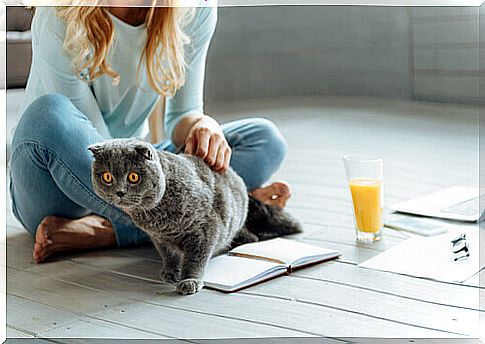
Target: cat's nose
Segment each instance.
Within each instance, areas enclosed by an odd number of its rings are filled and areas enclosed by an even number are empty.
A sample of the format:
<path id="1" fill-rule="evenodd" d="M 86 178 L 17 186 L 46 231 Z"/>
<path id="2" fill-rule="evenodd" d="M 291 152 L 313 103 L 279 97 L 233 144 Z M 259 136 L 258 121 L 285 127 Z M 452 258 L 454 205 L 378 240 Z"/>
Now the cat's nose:
<path id="1" fill-rule="evenodd" d="M 116 195 L 120 197 L 123 197 L 125 193 L 121 191 L 119 191 L 115 193 L 117 194 Z"/>

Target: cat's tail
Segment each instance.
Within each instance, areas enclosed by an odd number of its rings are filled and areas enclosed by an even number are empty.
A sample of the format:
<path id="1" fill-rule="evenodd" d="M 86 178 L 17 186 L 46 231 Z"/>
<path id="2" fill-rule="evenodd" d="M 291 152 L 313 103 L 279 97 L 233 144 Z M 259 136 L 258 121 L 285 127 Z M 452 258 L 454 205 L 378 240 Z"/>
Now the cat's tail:
<path id="1" fill-rule="evenodd" d="M 267 205 L 249 195 L 248 213 L 245 226 L 248 231 L 257 236 L 259 240 L 266 240 L 287 235 L 301 233 L 302 231 L 302 227 L 299 221 L 287 212 L 279 207 Z"/>

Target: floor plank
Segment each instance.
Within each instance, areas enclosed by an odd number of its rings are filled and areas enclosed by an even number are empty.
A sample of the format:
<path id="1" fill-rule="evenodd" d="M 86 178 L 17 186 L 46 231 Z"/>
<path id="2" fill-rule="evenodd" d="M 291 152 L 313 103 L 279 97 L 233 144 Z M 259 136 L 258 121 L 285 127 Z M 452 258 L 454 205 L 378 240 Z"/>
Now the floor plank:
<path id="1" fill-rule="evenodd" d="M 465 284 L 473 286 L 483 289 L 485 289 L 485 269 L 483 269 L 478 273 L 476 274 L 466 281 L 463 283 L 467 283 Z M 482 301 L 482 304 L 484 308 L 485 306 L 485 301 Z"/>
<path id="2" fill-rule="evenodd" d="M 289 277 L 255 286 L 246 292 L 259 295 L 274 296 L 327 306 L 367 315 L 377 318 L 391 320 L 401 323 L 424 327 L 430 329 L 437 329 L 453 333 L 470 335 L 477 333 L 479 316 L 478 312 L 446 306 L 442 306 L 367 290 L 334 283 L 288 276 Z"/>
<path id="3" fill-rule="evenodd" d="M 147 332 L 132 328 L 128 326 L 124 326 L 90 317 L 82 317 L 72 322 L 66 323 L 52 330 L 40 333 L 40 336 L 48 338 L 73 338 L 120 339 L 130 338 L 131 339 L 166 339 L 171 338 L 159 334 Z"/>
<path id="4" fill-rule="evenodd" d="M 159 278 L 158 275 L 161 267 L 161 263 L 159 259 L 150 259 L 133 255 L 126 255 L 115 251 L 111 251 L 106 254 L 99 252 L 94 252 L 88 255 L 84 255 L 72 258 L 71 261 L 93 266 L 109 271 L 143 280 L 159 282 Z M 102 259 L 97 258 L 102 256 Z"/>
<path id="5" fill-rule="evenodd" d="M 99 318 L 128 326 L 134 327 L 148 331 L 159 333 L 176 338 L 186 338 L 184 339 L 196 338 L 200 339 L 207 338 L 215 339 L 220 338 L 243 338 L 266 337 L 303 337 L 308 336 L 301 332 L 294 331 L 258 324 L 250 321 L 244 322 L 226 317 L 211 316 L 194 312 L 168 308 L 140 302 L 141 303 L 132 303 L 125 307 L 118 307 L 97 315 Z"/>
<path id="6" fill-rule="evenodd" d="M 436 312 L 440 313 L 444 313 L 443 309 L 439 309 L 434 306 L 432 305 L 422 305 L 418 303 L 414 303 L 412 299 L 408 302 L 408 300 L 393 301 L 387 300 L 390 302 L 397 302 L 406 304 L 403 306 L 408 312 L 412 312 L 413 308 L 416 307 L 420 307 L 426 309 L 426 312 L 431 312 L 436 308 Z M 289 290 L 297 288 L 295 287 L 288 287 L 287 283 L 283 282 L 284 281 L 277 280 L 270 281 L 264 284 L 264 285 L 269 284 L 273 284 L 274 288 L 278 288 L 283 283 L 287 285 L 282 286 L 282 290 Z M 131 271 L 133 271 L 133 275 L 131 275 L 131 276 L 137 277 L 137 273 L 140 278 L 145 279 L 149 279 L 146 275 L 146 271 L 144 271 L 140 273 L 140 266 L 139 268 L 135 268 Z M 253 288 L 249 289 L 246 291 L 250 294 L 254 292 L 254 293 L 259 294 L 258 286 Z M 314 270 L 319 271 L 325 271 L 326 267 L 321 265 L 318 265 L 313 268 Z M 171 294 L 172 292 L 173 294 L 173 289 L 168 288 L 164 292 L 160 291 L 160 294 L 167 293 Z M 330 304 L 330 306 L 334 307 L 338 307 L 339 309 L 343 309 L 345 308 L 341 305 Z M 334 285 L 333 288 L 335 293 L 339 293 L 338 292 L 339 285 Z M 266 296 L 276 295 L 281 297 L 281 293 L 277 293 L 273 294 L 269 293 L 267 293 L 263 295 L 267 295 Z M 412 324 L 422 324 L 421 319 L 418 319 L 417 322 L 411 323 Z M 350 294 L 348 290 L 342 290 L 341 292 L 346 294 L 346 295 Z M 446 306 L 445 309 L 447 309 L 448 313 L 452 313 L 453 311 L 454 310 L 449 310 Z M 287 296 L 283 296 L 283 297 L 291 299 L 294 297 L 290 296 L 286 295 Z M 158 265 L 154 265 L 154 270 L 156 269 L 158 270 Z M 90 281 L 91 279 L 86 277 L 85 281 Z M 352 294 L 356 294 L 358 293 L 355 289 Z M 468 317 L 468 318 L 462 321 L 467 322 L 470 318 Z M 300 273 L 305 273 L 306 269 L 299 272 Z M 358 298 L 363 298 L 363 296 L 359 294 Z M 155 271 L 153 271 L 152 275 L 156 276 Z M 399 317 L 398 321 L 402 321 L 404 319 L 400 318 Z M 326 288 L 326 283 L 325 285 L 324 283 L 322 288 Z M 333 264 L 338 265 L 335 263 L 329 263 L 329 266 Z M 155 278 L 154 276 L 153 281 L 157 281 L 156 277 Z M 473 302 L 472 300 L 468 300 L 469 303 Z M 467 314 L 467 316 L 472 316 L 471 315 L 471 314 Z M 339 279 L 338 284 L 340 284 L 341 283 Z M 377 297 L 377 295 L 373 295 L 373 297 Z M 430 285 L 425 286 L 430 288 Z M 395 293 L 398 294 L 401 296 L 401 293 Z M 371 300 L 370 300 L 369 302 L 375 302 Z M 458 310 L 458 315 L 460 312 L 460 310 Z M 120 289 L 125 289 L 126 287 L 122 288 Z M 215 299 L 216 297 L 217 293 L 214 297 Z M 450 295 L 451 294 L 446 295 L 449 297 Z M 424 319 L 425 317 L 426 313 L 423 317 Z M 326 336 L 329 333 L 325 333 Z M 431 301 L 427 300 L 425 300 L 429 302 Z M 406 303 L 410 303 L 410 304 L 405 305 L 407 304 Z M 476 307 L 476 304 L 473 305 Z M 442 289 L 438 289 L 436 290 L 440 290 Z M 396 300 L 398 299 L 400 298 L 396 298 Z M 357 330 L 361 330 L 359 329 L 357 328 Z M 365 290 L 364 293 L 362 294 L 365 294 Z M 408 297 L 407 295 L 404 296 Z M 389 327 L 386 328 L 389 329 Z M 421 285 L 422 286 L 423 282 Z"/>
<path id="7" fill-rule="evenodd" d="M 106 295 L 97 291 L 69 283 L 59 281 L 52 278 L 49 272 L 43 275 L 30 273 L 25 271 L 17 271 L 12 273 L 12 269 L 7 270 L 7 286 L 8 294 L 49 306 L 57 309 L 80 314 L 87 314 L 91 315 L 103 311 L 107 308 L 114 307 L 126 304 L 126 299 L 114 296 L 108 298 Z M 55 263 L 47 267 L 52 270 L 56 270 Z"/>
<path id="8" fill-rule="evenodd" d="M 370 330 L 383 336 L 390 336 L 398 333 L 424 337 L 444 335 L 436 332 L 383 320 L 372 319 L 372 321 L 365 321 L 366 316 L 314 305 L 302 304 L 291 300 L 263 297 L 246 294 L 224 294 L 209 290 L 204 290 L 192 297 L 182 297 L 175 295 L 173 287 L 154 282 L 133 279 L 129 276 L 106 272 L 100 275 L 100 268 L 86 265 L 84 266 L 68 261 L 58 264 L 59 272 L 53 277 L 100 290 L 109 294 L 113 294 L 132 299 L 200 313 L 229 317 L 284 328 L 296 328 L 300 331 L 310 334 L 316 334 L 326 336 L 342 335 L 342 322 L 350 324 L 346 332 L 356 336 L 362 336 Z M 42 266 L 35 266 L 36 273 L 42 273 Z M 308 316 L 316 321 L 308 322 Z M 242 305 L 252 304 L 249 308 Z M 334 319 L 340 319 L 337 323 Z M 279 312 L 284 309 L 284 313 Z"/>
<path id="9" fill-rule="evenodd" d="M 51 277 L 77 285 L 97 290 L 105 294 L 107 299 L 114 297 L 119 297 L 127 300 L 127 303 L 131 304 L 137 301 L 154 305 L 159 304 L 158 301 L 162 296 L 171 295 L 176 295 L 174 287 L 161 284 L 160 282 L 153 282 L 137 279 L 130 277 L 125 274 L 116 274 L 108 271 L 104 271 L 97 267 L 77 263 L 70 261 L 66 261 L 57 263 L 58 270 L 54 274 L 50 274 Z M 214 315 L 217 315 L 218 321 L 223 322 L 225 316 L 217 313 L 206 313 L 195 310 L 195 313 L 199 319 L 200 324 L 212 324 Z M 281 330 L 281 334 L 307 336 L 308 334 L 299 331 L 297 332 L 286 329 L 279 326 L 271 325 L 270 327 Z M 40 276 L 46 272 L 45 265 L 38 265 L 27 270 Z M 232 331 L 227 332 L 220 330 L 219 334 L 223 336 L 227 333 L 228 336 L 232 336 Z M 246 323 L 251 320 L 244 319 L 243 324 L 239 326 L 242 328 L 247 327 Z M 233 326 L 238 319 L 233 318 L 228 326 Z M 95 316 L 106 320 L 103 311 L 103 315 L 96 314 Z M 168 316 L 172 310 L 166 310 Z M 203 315 L 207 315 L 205 319 L 200 318 Z M 234 303 L 235 307 L 242 303 Z M 193 298 L 187 297 L 186 299 L 193 300 Z M 191 317 L 191 314 L 187 314 L 186 317 Z M 115 318 L 110 321 L 117 321 Z M 260 326 L 267 326 L 265 323 Z M 163 306 L 162 302 L 159 306 Z"/>
<path id="10" fill-rule="evenodd" d="M 48 306 L 20 297 L 15 296 L 9 293 L 7 296 L 7 311 L 6 322 L 8 326 L 22 332 L 33 336 L 51 329 L 62 326 L 65 323 L 79 318 L 79 315 L 68 311 L 58 309 Z"/>
<path id="11" fill-rule="evenodd" d="M 18 269 L 28 268 L 34 264 L 32 256 L 32 252 L 33 246 L 31 247 L 11 245 L 7 237 L 6 253 L 7 257 L 7 262 L 6 260 L 7 267 Z"/>
<path id="12" fill-rule="evenodd" d="M 365 336 L 371 333 L 379 337 L 409 336 L 424 337 L 431 337 L 450 336 L 441 332 L 415 327 L 394 322 L 336 309 L 332 307 L 323 307 L 319 305 L 302 303 L 297 300 L 278 299 L 271 297 L 261 297 L 253 295 L 249 290 L 241 295 L 233 294 L 222 296 L 215 295 L 216 291 L 212 291 L 200 294 L 194 301 L 183 298 L 169 297 L 158 300 L 165 305 L 171 305 L 175 307 L 183 307 L 190 310 L 200 310 L 211 312 L 217 312 L 222 315 L 244 318 L 250 321 L 263 321 L 270 324 L 276 324 L 280 326 L 291 327 L 323 336 L 336 337 L 346 335 L 358 337 Z M 234 307 L 235 304 L 244 305 L 253 305 L 249 308 L 243 307 Z M 213 301 L 216 297 L 220 300 L 216 305 Z"/>
<path id="13" fill-rule="evenodd" d="M 323 244 L 330 243 L 353 246 L 353 247 L 365 249 L 373 251 L 377 253 L 383 252 L 388 249 L 393 247 L 398 244 L 403 242 L 406 239 L 386 236 L 387 232 L 394 231 L 386 228 L 382 229 L 382 238 L 380 241 L 367 244 L 368 243 L 360 243 L 356 242 L 356 236 L 354 228 L 339 228 L 333 227 L 331 228 L 320 228 L 314 232 L 306 231 L 299 236 L 289 237 L 290 238 L 303 241 L 314 242 L 319 242 Z M 308 225 L 304 228 L 310 228 L 311 225 Z"/>
<path id="14" fill-rule="evenodd" d="M 244 344 L 278 344 L 282 343 L 287 344 L 337 344 L 335 343 L 344 344 L 350 344 L 354 342 L 347 340 L 337 340 L 330 338 L 283 338 L 262 338 L 254 339 L 248 338 L 243 340 Z M 237 344 L 241 342 L 241 340 L 223 339 L 219 339 L 214 343 L 219 344 Z M 191 342 L 199 344 L 211 344 L 215 341 L 206 340 L 192 339 Z"/>
<path id="15" fill-rule="evenodd" d="M 311 278 L 362 288 L 413 299 L 444 305 L 450 305 L 461 308 L 465 308 L 479 310 L 481 304 L 485 306 L 485 295 L 481 295 L 477 288 L 460 286 L 461 285 L 438 282 L 409 276 L 394 274 L 376 270 L 364 269 L 348 264 L 338 264 L 334 262 L 328 262 L 324 268 L 315 266 L 293 272 L 294 276 Z"/>
<path id="16" fill-rule="evenodd" d="M 34 338 L 34 336 L 23 332 L 12 328 L 8 326 L 6 328 L 6 338 Z"/>
<path id="17" fill-rule="evenodd" d="M 411 343 L 416 344 L 482 344 L 481 340 L 477 338 L 462 338 L 458 339 L 446 338 L 442 339 L 428 338 L 413 338 L 412 340 L 409 338 L 376 338 L 347 338 L 354 344 L 407 344 Z"/>

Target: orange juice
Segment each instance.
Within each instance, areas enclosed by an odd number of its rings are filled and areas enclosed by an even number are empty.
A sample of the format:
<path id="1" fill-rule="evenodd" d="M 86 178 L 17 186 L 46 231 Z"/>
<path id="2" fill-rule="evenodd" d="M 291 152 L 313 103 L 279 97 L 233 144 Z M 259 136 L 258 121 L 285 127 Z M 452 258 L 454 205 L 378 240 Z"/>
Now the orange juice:
<path id="1" fill-rule="evenodd" d="M 381 190 L 381 181 L 376 179 L 363 179 L 352 179 L 349 183 L 354 207 L 354 211 L 357 229 L 362 232 L 375 233 L 379 232 L 382 226 L 382 213 Z"/>

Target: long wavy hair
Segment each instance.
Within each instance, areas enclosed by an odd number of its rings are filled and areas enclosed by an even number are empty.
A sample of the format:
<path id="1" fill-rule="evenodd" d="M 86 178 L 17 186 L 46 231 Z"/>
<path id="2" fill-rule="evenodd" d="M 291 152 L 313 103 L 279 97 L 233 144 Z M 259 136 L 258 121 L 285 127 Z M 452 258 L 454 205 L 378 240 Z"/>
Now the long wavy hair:
<path id="1" fill-rule="evenodd" d="M 178 7 L 173 4 L 174 0 L 168 0 L 169 6 L 159 7 L 158 0 L 151 0 L 152 4 L 146 16 L 145 23 L 147 34 L 144 50 L 138 65 L 138 81 L 142 63 L 145 62 L 147 79 L 151 88 L 156 92 L 165 96 L 172 96 L 185 84 L 185 66 L 184 45 L 188 44 L 190 40 L 183 30 L 185 26 L 193 17 L 193 11 L 187 8 Z M 113 84 L 119 84 L 120 74 L 112 68 L 108 60 L 108 54 L 114 38 L 114 26 L 105 6 L 93 6 L 93 0 L 89 0 L 90 6 L 63 6 L 57 7 L 57 15 L 66 22 L 66 33 L 64 43 L 64 48 L 72 58 L 72 66 L 75 73 L 79 78 L 87 82 L 92 82 L 102 75 L 107 75 L 113 78 Z M 66 0 L 72 2 L 82 3 L 87 0 Z M 101 0 L 94 0 L 96 4 Z"/>

